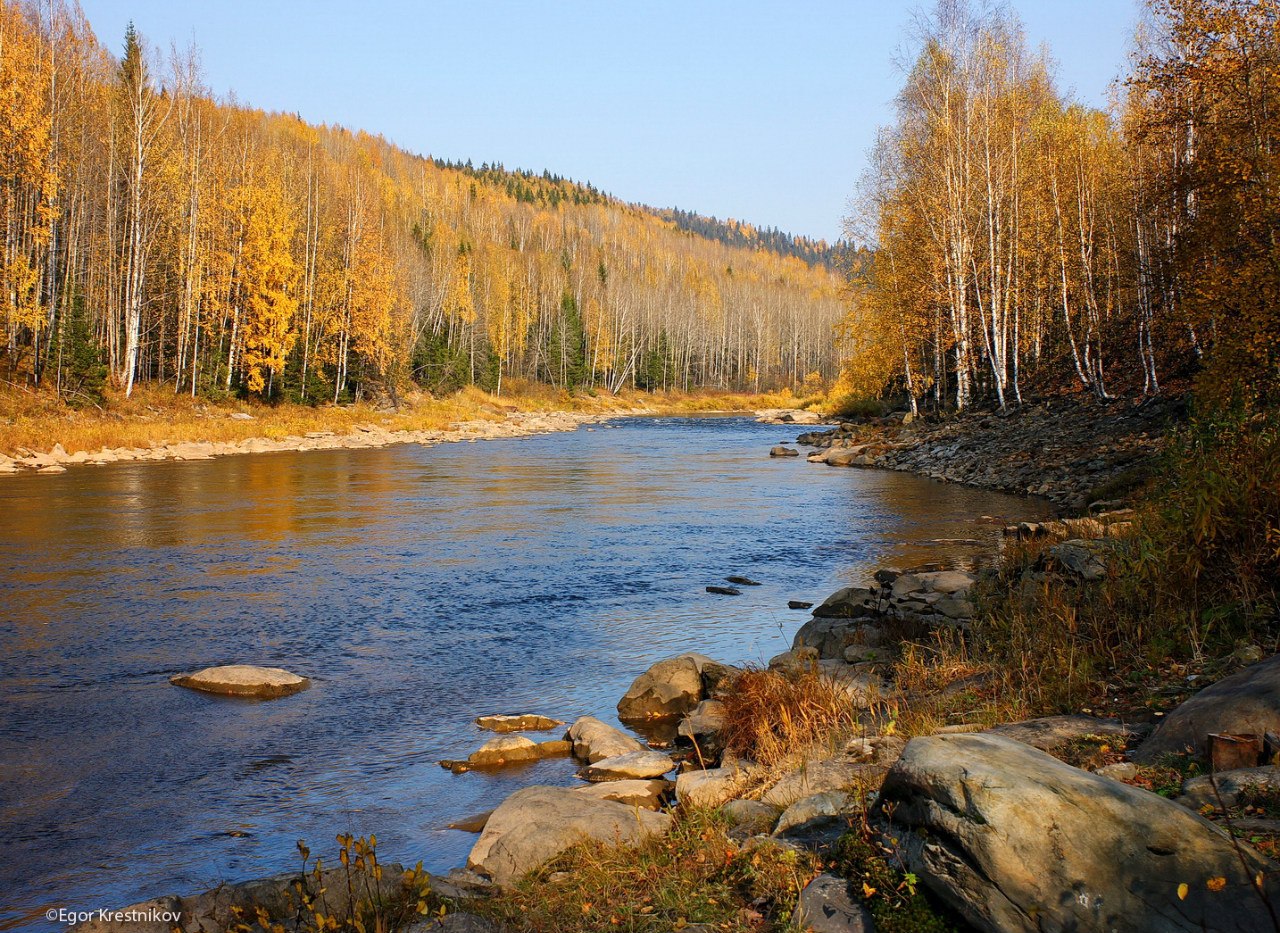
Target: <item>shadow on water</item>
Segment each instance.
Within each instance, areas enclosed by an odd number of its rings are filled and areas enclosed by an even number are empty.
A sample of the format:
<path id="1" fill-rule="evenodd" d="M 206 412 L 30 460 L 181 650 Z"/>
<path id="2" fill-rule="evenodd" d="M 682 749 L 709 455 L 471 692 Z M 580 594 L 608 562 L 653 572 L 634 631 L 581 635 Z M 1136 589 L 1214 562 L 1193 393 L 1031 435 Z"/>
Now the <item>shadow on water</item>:
<path id="1" fill-rule="evenodd" d="M 552 759 L 515 771 L 451 775 L 435 762 L 464 756 L 485 738 L 471 720 L 494 711 L 535 711 L 567 720 L 589 713 L 613 721 L 615 700 L 638 672 L 660 657 L 694 649 L 729 662 L 763 660 L 785 648 L 806 614 L 786 611 L 787 599 L 819 601 L 838 586 L 864 581 L 879 564 L 965 564 L 987 549 L 1004 521 L 1043 515 L 1038 503 L 892 473 L 829 468 L 765 455 L 787 432 L 739 418 L 627 419 L 596 431 L 474 444 L 242 456 L 209 461 L 127 464 L 7 478 L 0 486 L 0 772 L 0 928 L 41 927 L 44 908 L 105 908 L 292 867 L 294 840 L 305 837 L 318 852 L 339 832 L 377 833 L 384 856 L 442 871 L 463 861 L 473 839 L 444 825 L 493 806 L 519 785 L 573 782 L 572 762 Z M 171 687 L 170 673 L 232 661 L 286 667 L 314 677 L 311 690 L 273 702 L 230 702 Z M 762 581 L 736 597 L 711 597 L 703 589 L 734 573 Z"/>

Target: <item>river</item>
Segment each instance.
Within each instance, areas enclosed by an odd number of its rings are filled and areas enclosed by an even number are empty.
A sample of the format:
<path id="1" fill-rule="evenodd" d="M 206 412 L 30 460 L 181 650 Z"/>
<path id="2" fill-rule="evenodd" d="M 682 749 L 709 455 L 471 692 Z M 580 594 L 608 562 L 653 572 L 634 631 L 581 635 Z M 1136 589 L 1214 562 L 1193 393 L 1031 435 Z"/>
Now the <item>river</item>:
<path id="1" fill-rule="evenodd" d="M 634 676 L 662 657 L 694 649 L 728 662 L 762 662 L 785 648 L 808 614 L 786 610 L 787 599 L 819 601 L 839 586 L 865 581 L 882 564 L 964 563 L 988 549 L 1004 521 L 1041 517 L 1041 503 L 889 472 L 834 468 L 767 456 L 768 447 L 796 430 L 735 417 L 623 419 L 564 434 L 466 444 L 236 456 L 207 461 L 116 464 L 2 478 L 0 494 L 0 929 L 47 929 L 45 909 L 112 907 L 290 869 L 298 838 L 325 854 L 337 832 L 377 833 L 381 857 L 443 871 L 462 863 L 475 837 L 443 828 L 449 821 L 492 807 L 519 785 L 574 782 L 569 760 L 551 760 L 514 771 L 452 775 L 436 761 L 465 756 L 488 737 L 470 723 L 480 713 L 531 711 L 567 720 L 590 713 L 615 723 L 614 704 Z M 217 698 L 168 685 L 172 673 L 236 662 L 286 667 L 314 678 L 311 690 L 269 703 Z M 704 592 L 728 574 L 745 574 L 763 583 L 731 598 Z"/>

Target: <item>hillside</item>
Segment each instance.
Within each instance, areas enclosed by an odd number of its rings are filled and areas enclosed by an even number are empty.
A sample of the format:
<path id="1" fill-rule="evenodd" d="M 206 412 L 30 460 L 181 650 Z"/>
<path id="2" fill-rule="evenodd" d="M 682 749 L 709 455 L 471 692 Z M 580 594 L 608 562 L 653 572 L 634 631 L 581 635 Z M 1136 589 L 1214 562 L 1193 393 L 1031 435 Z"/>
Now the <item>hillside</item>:
<path id="1" fill-rule="evenodd" d="M 0 12 L 4 54 L 0 59 L 0 209 L 6 228 L 0 274 L 7 339 L 4 363 L 10 382 L 51 386 L 73 402 L 94 403 L 108 380 L 129 393 L 136 383 L 167 384 L 190 395 L 252 394 L 300 401 L 395 396 L 412 383 L 440 393 L 473 383 L 494 392 L 512 378 L 587 389 L 710 387 L 759 391 L 829 378 L 838 364 L 831 331 L 842 310 L 827 245 L 778 234 L 745 235 L 746 225 L 690 224 L 688 215 L 630 205 L 559 176 L 447 163 L 410 154 L 377 136 L 219 101 L 202 86 L 194 54 L 160 59 L 131 31 L 117 61 L 72 6 L 7 2 Z"/>

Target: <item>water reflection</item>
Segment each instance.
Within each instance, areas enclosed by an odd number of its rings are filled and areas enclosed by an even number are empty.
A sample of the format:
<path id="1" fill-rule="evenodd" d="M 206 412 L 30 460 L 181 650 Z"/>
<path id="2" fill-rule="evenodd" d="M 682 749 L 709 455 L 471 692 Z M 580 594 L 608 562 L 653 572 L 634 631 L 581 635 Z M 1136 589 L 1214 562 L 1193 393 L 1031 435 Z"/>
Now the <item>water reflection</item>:
<path id="1" fill-rule="evenodd" d="M 623 420 L 616 430 L 442 447 L 259 455 L 182 463 L 125 464 L 6 479 L 0 488 L 0 818 L 9 844 L 0 849 L 0 927 L 41 926 L 43 908 L 115 906 L 156 894 L 278 871 L 292 864 L 294 839 L 305 836 L 318 850 L 339 831 L 376 832 L 386 856 L 443 870 L 463 860 L 472 838 L 441 826 L 491 806 L 519 785 L 571 781 L 568 761 L 542 762 L 516 773 L 450 775 L 435 761 L 465 755 L 483 738 L 469 722 L 480 713 L 528 709 L 567 719 L 589 713 L 612 719 L 615 699 L 638 671 L 659 657 L 694 648 L 730 661 L 762 660 L 783 649 L 806 616 L 785 610 L 787 599 L 817 600 L 886 562 L 966 561 L 987 545 L 1001 520 L 1035 516 L 1035 504 L 896 474 L 829 468 L 763 456 L 784 432 L 741 419 Z M 286 666 L 314 677 L 314 689 L 272 704 L 222 700 L 172 688 L 165 678 L 174 671 L 237 661 Z M 702 589 L 733 572 L 763 581 L 734 599 L 709 596 Z"/>

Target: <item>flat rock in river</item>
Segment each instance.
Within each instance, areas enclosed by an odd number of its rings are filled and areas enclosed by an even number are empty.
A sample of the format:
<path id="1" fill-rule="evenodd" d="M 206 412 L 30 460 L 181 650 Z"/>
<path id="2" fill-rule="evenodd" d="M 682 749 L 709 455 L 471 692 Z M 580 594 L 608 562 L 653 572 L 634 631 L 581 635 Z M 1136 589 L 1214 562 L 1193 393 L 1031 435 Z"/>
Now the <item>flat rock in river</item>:
<path id="1" fill-rule="evenodd" d="M 223 695 L 265 699 L 285 696 L 306 689 L 310 683 L 310 679 L 279 668 L 269 668 L 246 665 L 229 665 L 204 669 L 194 673 L 176 675 L 170 678 L 171 684 L 199 691 Z"/>
<path id="2" fill-rule="evenodd" d="M 586 780 L 596 782 L 659 778 L 671 771 L 674 766 L 672 759 L 662 753 L 651 751 L 637 751 L 600 760 L 584 768 L 581 773 Z"/>
<path id="3" fill-rule="evenodd" d="M 568 731 L 569 739 L 572 743 L 572 752 L 575 757 L 591 763 L 601 760 L 643 750 L 643 745 L 638 741 L 594 717 L 584 716 L 575 721 Z"/>
<path id="4" fill-rule="evenodd" d="M 499 733 L 531 731 L 547 731 L 565 724 L 561 721 L 535 714 L 497 714 L 478 717 L 474 722 L 480 728 Z"/>

